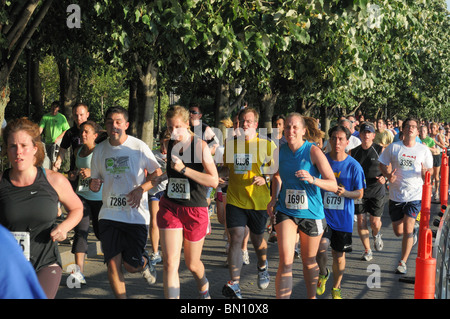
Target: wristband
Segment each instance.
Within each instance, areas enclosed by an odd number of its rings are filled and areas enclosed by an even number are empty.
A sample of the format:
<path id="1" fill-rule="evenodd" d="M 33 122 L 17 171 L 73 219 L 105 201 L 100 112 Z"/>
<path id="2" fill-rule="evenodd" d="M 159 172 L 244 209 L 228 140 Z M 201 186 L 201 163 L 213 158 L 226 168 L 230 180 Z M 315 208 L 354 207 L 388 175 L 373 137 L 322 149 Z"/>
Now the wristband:
<path id="1" fill-rule="evenodd" d="M 180 170 L 180 173 L 184 175 L 186 171 L 186 166 L 184 166 L 183 169 Z"/>

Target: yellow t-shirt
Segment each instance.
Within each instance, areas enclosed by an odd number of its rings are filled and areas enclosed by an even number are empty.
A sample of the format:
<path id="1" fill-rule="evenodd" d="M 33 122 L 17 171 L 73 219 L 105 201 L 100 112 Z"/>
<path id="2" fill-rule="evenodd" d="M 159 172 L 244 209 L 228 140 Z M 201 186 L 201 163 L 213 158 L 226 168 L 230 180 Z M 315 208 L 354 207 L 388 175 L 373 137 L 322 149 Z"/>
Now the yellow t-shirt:
<path id="1" fill-rule="evenodd" d="M 236 138 L 227 141 L 224 152 L 224 165 L 229 168 L 229 180 L 227 192 L 227 203 L 243 209 L 262 210 L 266 210 L 270 199 L 270 192 L 267 184 L 260 186 L 252 185 L 254 176 L 264 176 L 273 174 L 278 170 L 274 167 L 279 163 L 273 157 L 276 146 L 272 140 L 256 137 L 248 141 L 243 138 Z"/>

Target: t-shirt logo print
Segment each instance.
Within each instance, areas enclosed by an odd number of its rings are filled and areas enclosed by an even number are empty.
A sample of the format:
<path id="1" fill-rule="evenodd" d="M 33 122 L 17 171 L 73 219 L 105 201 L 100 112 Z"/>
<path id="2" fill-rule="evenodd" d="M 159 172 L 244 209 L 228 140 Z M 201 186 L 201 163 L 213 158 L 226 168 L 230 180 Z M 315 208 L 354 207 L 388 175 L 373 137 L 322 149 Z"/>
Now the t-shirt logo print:
<path id="1" fill-rule="evenodd" d="M 121 178 L 121 175 L 125 173 L 130 170 L 129 160 L 129 156 L 119 156 L 121 157 L 116 157 L 106 158 L 105 161 L 105 168 L 108 173 L 109 174 L 114 176 L 114 178 Z"/>

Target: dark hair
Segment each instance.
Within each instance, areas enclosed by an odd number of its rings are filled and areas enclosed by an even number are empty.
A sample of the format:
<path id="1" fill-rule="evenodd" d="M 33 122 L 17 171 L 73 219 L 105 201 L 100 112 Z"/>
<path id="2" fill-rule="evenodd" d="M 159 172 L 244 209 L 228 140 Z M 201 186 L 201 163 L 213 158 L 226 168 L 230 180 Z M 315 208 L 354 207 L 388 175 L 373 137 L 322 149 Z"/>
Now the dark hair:
<path id="1" fill-rule="evenodd" d="M 346 139 L 349 140 L 351 135 L 349 129 L 344 126 L 340 125 L 335 125 L 337 126 L 332 127 L 328 132 L 329 137 L 331 138 L 331 137 L 334 132 L 338 132 L 341 131 L 345 133 L 346 135 Z"/>
<path id="2" fill-rule="evenodd" d="M 105 120 L 112 114 L 117 113 L 122 114 L 127 122 L 128 122 L 129 117 L 128 112 L 125 108 L 119 106 L 116 106 L 108 108 L 105 114 Z"/>
<path id="3" fill-rule="evenodd" d="M 199 103 L 195 102 L 191 102 L 193 103 L 190 103 L 188 109 L 192 108 L 190 107 L 194 107 L 198 108 L 200 114 L 203 114 L 202 109 Z"/>
<path id="4" fill-rule="evenodd" d="M 402 124 L 402 129 L 404 129 L 406 125 L 407 122 L 411 121 L 415 121 L 418 126 L 419 124 L 419 120 L 417 118 L 411 117 L 409 117 L 405 119 Z"/>
<path id="5" fill-rule="evenodd" d="M 286 119 L 285 116 L 281 114 L 279 115 L 273 115 L 271 120 L 272 124 L 280 119 L 282 119 L 285 123 Z"/>
<path id="6" fill-rule="evenodd" d="M 100 130 L 100 126 L 95 122 L 91 120 L 88 120 L 80 124 L 80 130 L 81 132 L 82 127 L 86 125 L 87 125 L 91 126 L 94 130 L 94 133 L 99 134 Z"/>
<path id="7" fill-rule="evenodd" d="M 26 117 L 11 120 L 3 130 L 3 143 L 6 149 L 8 145 L 8 140 L 10 135 L 19 131 L 23 131 L 30 135 L 34 146 L 37 147 L 37 151 L 35 155 L 35 161 L 34 165 L 38 167 L 42 166 L 45 158 L 45 154 L 44 145 L 41 140 L 40 130 L 38 124 L 31 121 Z"/>

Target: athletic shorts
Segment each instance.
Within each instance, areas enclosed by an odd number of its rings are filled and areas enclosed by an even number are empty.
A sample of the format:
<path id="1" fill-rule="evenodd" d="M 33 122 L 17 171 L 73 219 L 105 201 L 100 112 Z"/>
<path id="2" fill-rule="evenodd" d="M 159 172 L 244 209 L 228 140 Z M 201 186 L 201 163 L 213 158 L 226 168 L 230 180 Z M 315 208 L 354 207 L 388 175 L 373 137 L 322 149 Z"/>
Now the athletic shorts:
<path id="1" fill-rule="evenodd" d="M 248 226 L 250 230 L 253 234 L 260 235 L 264 233 L 265 231 L 268 218 L 267 210 L 255 210 L 243 209 L 227 203 L 226 208 L 226 220 L 227 228 L 242 227 Z"/>
<path id="2" fill-rule="evenodd" d="M 148 200 L 151 201 L 160 201 L 160 200 L 164 193 L 164 191 L 161 191 L 153 195 L 148 194 L 150 195 L 148 195 Z"/>
<path id="3" fill-rule="evenodd" d="M 405 215 L 415 219 L 417 218 L 417 216 L 421 209 L 421 201 L 419 200 L 407 202 L 397 202 L 390 200 L 389 201 L 389 214 L 392 222 L 395 222 L 401 220 Z"/>
<path id="4" fill-rule="evenodd" d="M 275 214 L 275 224 L 279 224 L 285 220 L 291 220 L 298 226 L 298 230 L 302 232 L 311 237 L 314 237 L 322 235 L 327 225 L 325 218 L 321 219 L 317 219 L 299 218 L 288 215 L 282 212 L 277 211 Z"/>
<path id="5" fill-rule="evenodd" d="M 372 216 L 377 217 L 381 217 L 383 213 L 384 209 L 385 202 L 385 198 L 384 196 L 382 197 L 376 197 L 364 199 L 365 198 L 361 199 L 361 204 L 355 204 L 355 214 L 359 214 L 368 213 Z"/>
<path id="6" fill-rule="evenodd" d="M 160 229 L 182 229 L 184 238 L 189 241 L 196 242 L 204 239 L 208 231 L 209 220 L 208 207 L 189 207 L 176 204 L 172 202 L 163 196 L 160 201 L 159 210 L 157 216 L 157 224 Z"/>
<path id="7" fill-rule="evenodd" d="M 104 256 L 104 262 L 108 263 L 111 259 L 121 253 L 123 261 L 135 268 L 141 267 L 144 265 L 143 254 L 146 246 L 148 233 L 148 226 L 143 224 L 131 224 L 104 219 L 99 219 L 99 235 Z"/>
<path id="8" fill-rule="evenodd" d="M 436 154 L 438 155 L 432 155 L 433 157 L 433 167 L 440 167 L 441 165 L 441 156 L 443 155 L 439 154 Z"/>
<path id="9" fill-rule="evenodd" d="M 337 231 L 328 226 L 327 226 L 323 235 L 323 238 L 326 238 L 330 240 L 330 245 L 332 249 L 338 252 L 351 252 L 352 250 L 352 233 L 340 231 Z"/>

